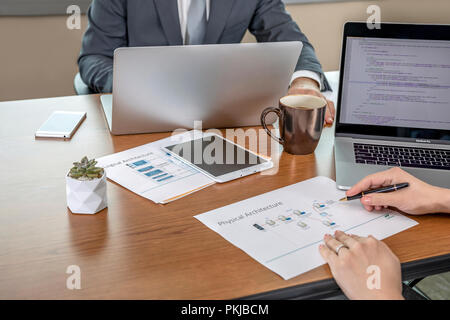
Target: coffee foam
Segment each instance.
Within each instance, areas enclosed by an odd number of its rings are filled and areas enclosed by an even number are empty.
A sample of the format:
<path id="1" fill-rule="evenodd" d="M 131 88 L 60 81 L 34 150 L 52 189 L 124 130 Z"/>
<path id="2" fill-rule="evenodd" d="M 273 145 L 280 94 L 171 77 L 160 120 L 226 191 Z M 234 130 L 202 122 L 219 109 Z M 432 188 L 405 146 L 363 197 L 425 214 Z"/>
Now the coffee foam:
<path id="1" fill-rule="evenodd" d="M 309 109 L 316 109 L 324 107 L 326 105 L 326 101 L 322 98 L 316 96 L 308 95 L 289 95 L 280 99 L 280 102 L 284 105 L 288 107 L 296 108 Z"/>

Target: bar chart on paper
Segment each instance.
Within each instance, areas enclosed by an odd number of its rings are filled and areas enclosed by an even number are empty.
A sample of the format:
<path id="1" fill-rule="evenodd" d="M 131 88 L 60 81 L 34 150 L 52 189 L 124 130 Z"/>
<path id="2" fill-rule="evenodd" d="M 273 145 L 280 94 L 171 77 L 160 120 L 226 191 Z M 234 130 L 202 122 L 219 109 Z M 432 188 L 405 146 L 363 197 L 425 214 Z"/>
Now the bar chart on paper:
<path id="1" fill-rule="evenodd" d="M 169 138 L 161 140 L 100 158 L 98 159 L 98 165 L 105 169 L 108 178 L 137 194 L 158 203 L 167 203 L 202 189 L 214 183 L 214 181 L 198 171 L 162 151 L 161 147 L 174 142 Z M 191 133 L 187 132 L 178 136 L 189 137 Z"/>
<path id="2" fill-rule="evenodd" d="M 161 157 L 163 156 L 152 153 L 145 158 L 135 162 L 127 163 L 126 165 L 133 170 L 135 174 L 145 177 L 148 181 L 146 190 L 142 190 L 141 192 L 145 192 L 152 189 L 171 182 L 194 175 L 198 172 L 196 170 L 168 156 Z"/>
<path id="3" fill-rule="evenodd" d="M 289 279 L 324 263 L 317 249 L 325 234 L 333 234 L 336 229 L 364 236 L 371 234 L 377 238 L 382 239 L 418 224 L 414 221 L 398 213 L 389 210 L 374 213 L 365 211 L 358 201 L 350 202 L 338 202 L 345 192 L 336 189 L 336 185 L 334 181 L 325 177 L 317 177 L 312 179 L 289 186 L 215 210 L 196 216 L 204 224 L 221 235 L 227 240 L 244 251 L 256 260 L 285 279 Z"/>

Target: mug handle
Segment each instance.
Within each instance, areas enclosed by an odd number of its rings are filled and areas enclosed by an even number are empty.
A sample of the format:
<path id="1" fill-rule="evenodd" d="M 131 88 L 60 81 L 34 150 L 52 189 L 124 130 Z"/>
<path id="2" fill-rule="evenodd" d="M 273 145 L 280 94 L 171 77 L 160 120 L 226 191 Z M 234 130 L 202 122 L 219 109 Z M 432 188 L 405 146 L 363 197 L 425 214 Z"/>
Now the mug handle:
<path id="1" fill-rule="evenodd" d="M 284 145 L 284 141 L 282 138 L 274 136 L 270 130 L 269 130 L 265 121 L 268 114 L 272 112 L 276 113 L 278 117 L 280 122 L 282 121 L 282 114 L 280 109 L 279 108 L 269 107 L 265 109 L 264 109 L 261 115 L 261 123 L 264 129 L 269 136 L 276 141 L 282 145 Z"/>

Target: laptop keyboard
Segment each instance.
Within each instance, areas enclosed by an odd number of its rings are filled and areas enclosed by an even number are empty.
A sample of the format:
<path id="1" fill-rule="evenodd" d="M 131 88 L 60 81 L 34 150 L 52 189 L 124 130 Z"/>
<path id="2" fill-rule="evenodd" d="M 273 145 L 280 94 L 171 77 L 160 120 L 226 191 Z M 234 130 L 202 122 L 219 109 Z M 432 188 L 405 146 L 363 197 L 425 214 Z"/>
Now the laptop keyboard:
<path id="1" fill-rule="evenodd" d="M 430 149 L 379 145 L 363 144 L 354 143 L 354 149 L 355 159 L 356 163 L 378 165 L 425 168 L 436 169 L 450 170 L 450 150 Z"/>

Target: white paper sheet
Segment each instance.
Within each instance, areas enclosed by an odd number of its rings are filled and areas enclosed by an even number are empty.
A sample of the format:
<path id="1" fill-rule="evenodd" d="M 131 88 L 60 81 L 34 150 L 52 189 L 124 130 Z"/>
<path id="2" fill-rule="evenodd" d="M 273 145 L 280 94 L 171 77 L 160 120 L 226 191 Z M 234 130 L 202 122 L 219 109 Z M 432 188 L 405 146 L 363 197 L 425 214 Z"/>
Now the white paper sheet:
<path id="1" fill-rule="evenodd" d="M 244 251 L 257 261 L 287 280 L 325 263 L 318 252 L 318 247 L 323 241 L 323 237 L 326 233 L 333 234 L 336 229 L 363 236 L 372 235 L 378 239 L 382 239 L 414 226 L 417 222 L 390 210 L 386 210 L 382 212 L 368 212 L 363 209 L 359 201 L 340 202 L 336 201 L 345 196 L 344 192 L 337 189 L 334 181 L 325 177 L 318 177 L 292 185 L 233 204 L 195 216 L 200 221 L 230 242 Z"/>
<path id="2" fill-rule="evenodd" d="M 177 140 L 171 137 L 121 152 L 97 159 L 99 167 L 104 167 L 108 178 L 141 196 L 151 200 L 157 203 L 166 203 L 180 198 L 214 184 L 213 180 L 191 167 L 185 164 L 162 151 L 161 147 L 180 142 L 190 138 L 194 131 L 190 131 L 177 136 Z"/>

